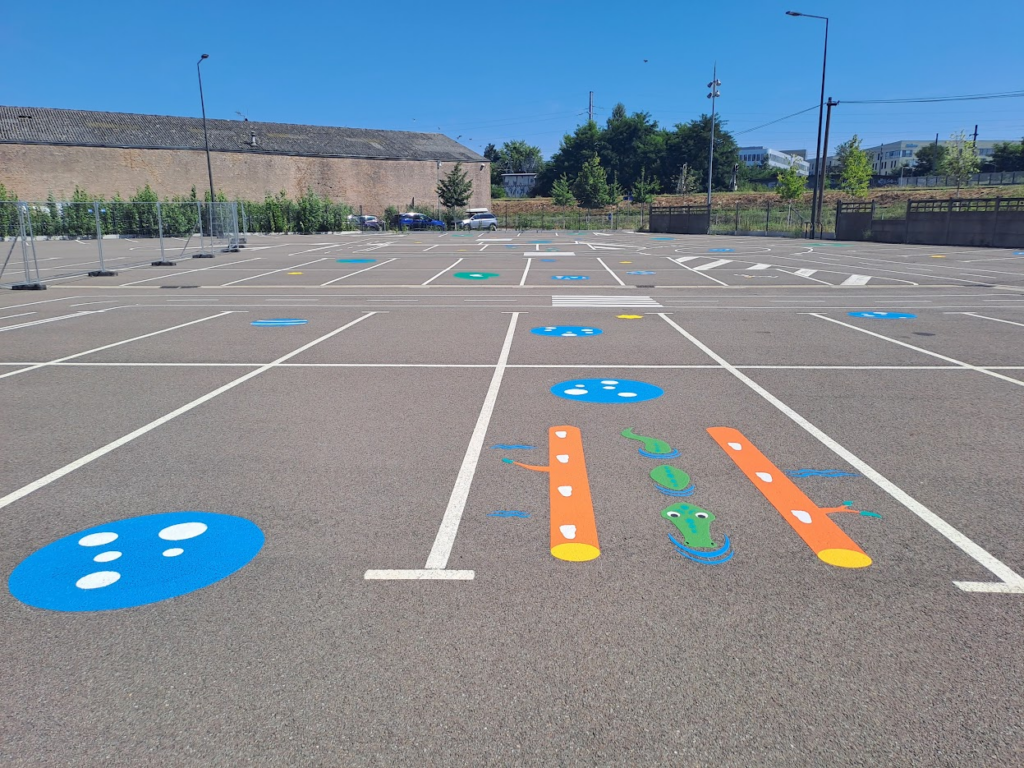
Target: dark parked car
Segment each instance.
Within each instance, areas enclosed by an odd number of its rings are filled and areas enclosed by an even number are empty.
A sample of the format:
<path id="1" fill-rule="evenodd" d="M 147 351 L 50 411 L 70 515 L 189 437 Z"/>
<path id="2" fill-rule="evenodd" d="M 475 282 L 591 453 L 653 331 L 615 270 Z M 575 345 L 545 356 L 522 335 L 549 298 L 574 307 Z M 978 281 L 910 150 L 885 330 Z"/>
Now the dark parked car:
<path id="1" fill-rule="evenodd" d="M 425 214 L 413 212 L 400 213 L 396 215 L 392 223 L 396 229 L 415 230 L 445 230 L 446 226 L 443 222 L 433 219 Z"/>
<path id="2" fill-rule="evenodd" d="M 380 231 L 382 227 L 380 222 L 376 216 L 370 215 L 356 215 L 354 216 L 349 216 L 349 220 L 352 225 L 361 230 L 367 230 Z"/>

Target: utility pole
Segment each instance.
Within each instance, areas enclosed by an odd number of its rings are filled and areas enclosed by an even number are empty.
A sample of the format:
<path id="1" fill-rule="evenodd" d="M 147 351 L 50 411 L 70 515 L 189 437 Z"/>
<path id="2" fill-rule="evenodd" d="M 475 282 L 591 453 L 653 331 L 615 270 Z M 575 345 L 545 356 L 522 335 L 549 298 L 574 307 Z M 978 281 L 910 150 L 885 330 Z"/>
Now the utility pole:
<path id="1" fill-rule="evenodd" d="M 829 140 L 830 124 L 832 107 L 837 106 L 840 102 L 832 100 L 831 95 L 827 102 L 827 113 L 824 132 L 824 141 L 822 149 L 821 164 L 822 181 L 821 182 L 821 192 L 817 199 L 817 214 L 816 218 L 819 229 L 819 238 L 823 236 L 823 228 L 824 230 L 822 215 L 823 200 L 827 182 L 827 173 L 828 167 L 827 163 Z"/>
<path id="2" fill-rule="evenodd" d="M 594 92 L 590 90 L 589 95 L 588 122 L 593 122 L 594 118 Z"/>
<path id="3" fill-rule="evenodd" d="M 974 128 L 973 138 L 973 142 L 976 146 L 978 135 L 978 125 L 976 124 Z"/>
<path id="4" fill-rule="evenodd" d="M 707 96 L 711 100 L 712 104 L 710 132 L 709 162 L 707 200 L 707 204 L 709 211 L 709 216 L 712 203 L 712 190 L 714 147 L 715 123 L 715 111 L 716 99 L 720 96 L 720 92 L 717 90 L 721 83 L 717 78 L 717 63 L 715 63 L 713 70 L 713 80 L 706 86 L 711 90 Z"/>

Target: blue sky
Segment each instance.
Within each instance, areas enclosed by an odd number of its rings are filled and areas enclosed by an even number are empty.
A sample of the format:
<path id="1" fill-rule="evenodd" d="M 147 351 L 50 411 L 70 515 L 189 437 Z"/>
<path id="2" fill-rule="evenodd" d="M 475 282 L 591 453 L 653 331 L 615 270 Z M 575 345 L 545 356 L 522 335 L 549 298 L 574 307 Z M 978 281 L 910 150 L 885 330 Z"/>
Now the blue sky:
<path id="1" fill-rule="evenodd" d="M 211 56 L 202 66 L 208 117 L 237 120 L 240 111 L 254 120 L 441 132 L 480 152 L 489 143 L 521 138 L 541 147 L 546 157 L 557 149 L 561 136 L 585 119 L 589 91 L 595 91 L 596 117 L 602 124 L 616 103 L 649 113 L 664 126 L 691 119 L 708 109 L 706 85 L 717 60 L 722 97 L 718 108 L 733 132 L 744 131 L 818 103 L 823 22 L 783 15 L 789 9 L 831 17 L 827 95 L 849 100 L 1021 91 L 1019 33 L 1024 27 L 1023 0 L 992 0 L 979 6 L 943 0 L 922 4 L 874 0 L 750 0 L 631 2 L 560 0 L 520 0 L 514 3 L 391 2 L 386 4 L 272 0 L 147 2 L 55 0 L 44 4 L 5 2 L 0 27 L 6 53 L 0 104 L 199 116 L 195 63 L 203 52 Z M 928 138 L 979 125 L 979 139 L 1019 139 L 1024 133 L 1024 98 L 893 106 L 843 104 L 833 112 L 833 147 L 856 132 L 868 145 L 903 138 Z M 817 111 L 737 136 L 739 143 L 813 150 L 817 127 Z"/>

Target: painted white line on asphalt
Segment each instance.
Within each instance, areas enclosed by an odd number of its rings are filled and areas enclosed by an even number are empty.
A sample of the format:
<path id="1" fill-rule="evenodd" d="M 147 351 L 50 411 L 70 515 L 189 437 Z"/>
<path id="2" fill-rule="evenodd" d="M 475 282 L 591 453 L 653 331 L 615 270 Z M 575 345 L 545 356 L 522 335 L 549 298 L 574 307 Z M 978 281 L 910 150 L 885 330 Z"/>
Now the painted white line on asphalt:
<path id="1" fill-rule="evenodd" d="M 750 271 L 759 270 L 764 270 L 768 269 L 773 265 L 765 263 L 757 263 L 745 268 Z"/>
<path id="2" fill-rule="evenodd" d="M 65 476 L 187 412 L 249 380 L 275 367 L 297 355 L 376 314 L 375 312 L 368 312 L 360 317 L 290 352 L 268 364 L 263 365 L 220 387 L 117 439 L 88 454 L 1 498 L 0 505 L 1 509 Z"/>
<path id="3" fill-rule="evenodd" d="M 726 259 L 718 259 L 693 268 L 696 271 L 700 272 L 728 264 L 732 263 L 732 260 Z"/>
<path id="4" fill-rule="evenodd" d="M 322 287 L 335 283 L 353 276 L 376 268 L 397 260 L 397 256 L 366 268 L 355 271 L 326 282 L 319 285 Z"/>
<path id="5" fill-rule="evenodd" d="M 693 336 L 663 313 L 661 318 L 735 377 L 814 437 L 826 447 L 853 467 L 977 562 L 1001 580 L 995 583 L 979 582 L 952 582 L 963 591 L 1024 594 L 1024 578 L 882 475 L 876 470 L 788 406 Z"/>
<path id="6" fill-rule="evenodd" d="M 866 334 L 951 363 L 1000 379 L 1019 386 L 1024 386 L 1024 381 L 991 371 L 954 358 L 950 357 L 895 339 L 816 313 L 802 313 Z"/>
<path id="7" fill-rule="evenodd" d="M 202 271 L 206 271 L 261 259 L 263 257 L 252 257 L 254 258 L 244 259 L 239 261 L 217 264 L 201 268 L 187 270 L 180 272 L 162 274 L 157 276 L 140 280 L 120 284 L 118 287 L 122 288 L 171 277 Z"/>
<path id="8" fill-rule="evenodd" d="M 458 265 L 458 264 L 464 259 L 460 257 L 451 265 L 421 284 L 424 286 L 429 284 L 433 281 Z"/>
<path id="9" fill-rule="evenodd" d="M 171 327 L 102 346 L 82 352 L 53 360 L 49 362 L 35 364 L 29 367 L 3 374 L 0 374 L 1 379 L 21 374 L 33 370 L 61 363 L 70 360 L 154 336 L 234 313 L 230 310 L 208 317 L 199 319 Z"/>
<path id="10" fill-rule="evenodd" d="M 599 257 L 597 257 L 597 261 L 607 270 L 618 283 L 620 285 L 625 286 L 625 284 L 611 268 Z"/>
<path id="11" fill-rule="evenodd" d="M 532 258 L 528 257 L 526 262 L 526 266 L 520 281 L 518 285 L 522 286 L 526 284 L 526 280 L 531 266 Z"/>
<path id="12" fill-rule="evenodd" d="M 37 312 L 33 311 L 31 312 L 22 313 L 1 317 L 0 316 L 0 321 L 4 320 L 9 319 L 37 314 Z M 70 305 L 73 307 L 81 305 Z"/>
<path id="13" fill-rule="evenodd" d="M 115 303 L 115 300 L 108 300 L 106 301 L 95 301 L 76 304 L 69 306 L 72 308 L 91 305 L 104 304 Z"/>
<path id="14" fill-rule="evenodd" d="M 426 252 L 438 247 L 439 247 L 440 244 L 436 244 L 428 247 L 424 249 L 424 252 Z"/>
<path id="15" fill-rule="evenodd" d="M 832 286 L 832 284 L 826 281 L 812 277 L 809 275 L 800 273 L 812 273 L 818 271 L 809 269 L 798 270 L 794 272 L 789 271 L 780 267 L 777 271 L 796 276 L 822 284 Z"/>
<path id="16" fill-rule="evenodd" d="M 681 262 L 683 261 L 698 257 L 690 257 L 674 258 L 666 256 L 665 258 L 690 272 L 706 278 L 723 286 L 728 287 L 728 284 L 708 274 L 696 270 Z"/>
<path id="17" fill-rule="evenodd" d="M 425 567 L 429 569 L 445 569 L 448 563 L 468 497 L 486 435 L 507 365 L 511 347 L 520 312 L 512 312 L 506 336 L 475 426 L 467 448 L 444 515 Z"/>
<path id="18" fill-rule="evenodd" d="M 575 252 L 565 251 L 548 251 L 543 253 L 544 257 L 553 256 L 574 256 L 577 254 Z M 524 252 L 522 256 L 536 256 L 539 254 L 536 252 Z M 536 247 L 539 252 L 539 245 Z"/>
<path id="19" fill-rule="evenodd" d="M 69 319 L 95 313 L 93 311 L 81 311 L 76 313 L 55 317 L 20 323 L 10 326 L 0 327 L 0 332 L 13 330 Z"/>
<path id="20" fill-rule="evenodd" d="M 803 269 L 798 269 L 794 272 L 792 274 L 803 277 L 809 277 L 816 273 L 819 270 L 815 269 L 801 268 Z"/>
<path id="21" fill-rule="evenodd" d="M 40 304 L 74 300 L 87 297 L 81 296 L 72 296 L 31 302 L 7 306 L 2 310 L 7 312 L 7 310 Z"/>
<path id="22" fill-rule="evenodd" d="M 365 580 L 472 580 L 475 576 L 474 571 L 470 570 L 412 569 L 408 570 L 367 570 L 364 576 Z"/>
<path id="23" fill-rule="evenodd" d="M 871 276 L 854 274 L 840 284 L 844 286 L 854 286 L 867 285 L 871 278 Z"/>
<path id="24" fill-rule="evenodd" d="M 321 257 L 321 258 L 287 267 L 277 269 L 232 281 L 225 283 L 217 287 L 226 287 L 234 285 L 261 277 L 294 269 L 327 260 L 328 257 Z"/>
<path id="25" fill-rule="evenodd" d="M 1016 322 L 1003 319 L 986 316 L 971 312 L 963 312 L 961 313 L 949 313 L 952 314 L 961 314 L 992 321 L 1024 327 L 1024 323 Z"/>

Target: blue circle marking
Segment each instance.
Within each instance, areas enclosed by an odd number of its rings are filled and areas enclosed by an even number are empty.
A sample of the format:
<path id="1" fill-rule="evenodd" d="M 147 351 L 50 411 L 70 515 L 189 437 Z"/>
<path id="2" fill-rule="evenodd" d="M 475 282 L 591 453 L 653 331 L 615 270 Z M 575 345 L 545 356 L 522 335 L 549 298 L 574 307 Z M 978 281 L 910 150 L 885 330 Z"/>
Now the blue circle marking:
<path id="1" fill-rule="evenodd" d="M 600 335 L 604 332 L 600 329 L 595 327 L 577 326 L 546 326 L 531 329 L 531 333 L 542 336 L 555 337 L 587 337 Z"/>
<path id="2" fill-rule="evenodd" d="M 368 263 L 372 263 L 376 261 L 376 259 L 358 258 L 348 258 L 346 259 L 337 259 L 336 262 L 339 263 L 350 263 L 355 264 Z"/>
<path id="3" fill-rule="evenodd" d="M 875 319 L 915 319 L 916 315 L 908 313 L 877 311 L 855 311 L 847 314 L 852 317 Z"/>
<path id="4" fill-rule="evenodd" d="M 634 271 L 630 271 L 626 274 L 633 275 L 652 275 L 657 274 L 653 271 L 638 270 Z"/>
<path id="5" fill-rule="evenodd" d="M 1018 256 L 1024 256 L 1024 250 L 1020 250 L 1022 251 L 1015 251 L 1014 250 L 1013 255 Z"/>
<path id="6" fill-rule="evenodd" d="M 662 396 L 664 390 L 651 384 L 639 381 L 622 379 L 604 378 L 606 379 L 572 379 L 558 384 L 551 388 L 551 393 L 563 399 L 592 403 L 635 403 L 654 399 Z"/>
<path id="7" fill-rule="evenodd" d="M 731 248 L 712 248 L 707 251 L 710 253 L 730 253 L 735 252 L 735 249 Z"/>
<path id="8" fill-rule="evenodd" d="M 258 320 L 251 323 L 252 326 L 261 327 L 282 327 L 303 325 L 308 323 L 308 320 L 303 319 L 285 318 L 275 318 L 277 319 Z"/>
<path id="9" fill-rule="evenodd" d="M 236 516 L 196 511 L 183 511 L 149 515 L 120 520 L 86 529 L 52 542 L 25 558 L 10 575 L 8 583 L 11 594 L 20 601 L 36 608 L 66 612 L 105 611 L 141 606 L 181 596 L 211 585 L 239 570 L 252 560 L 263 546 L 264 536 L 259 527 L 249 520 Z"/>
<path id="10" fill-rule="evenodd" d="M 549 259 L 541 259 L 538 261 L 545 262 L 555 262 L 556 260 L 557 259 L 553 259 L 547 258 Z"/>
<path id="11" fill-rule="evenodd" d="M 587 280 L 591 279 L 587 276 L 573 275 L 555 275 L 550 279 L 557 280 Z"/>

